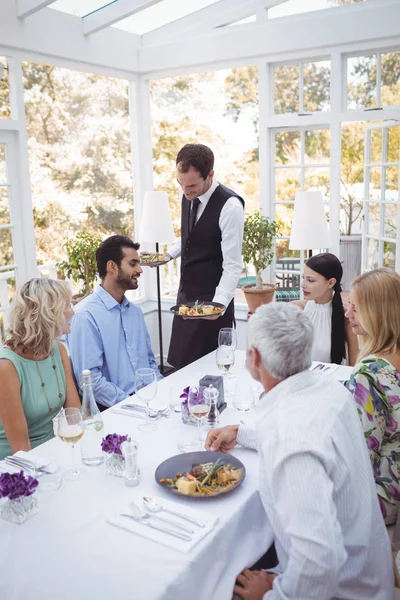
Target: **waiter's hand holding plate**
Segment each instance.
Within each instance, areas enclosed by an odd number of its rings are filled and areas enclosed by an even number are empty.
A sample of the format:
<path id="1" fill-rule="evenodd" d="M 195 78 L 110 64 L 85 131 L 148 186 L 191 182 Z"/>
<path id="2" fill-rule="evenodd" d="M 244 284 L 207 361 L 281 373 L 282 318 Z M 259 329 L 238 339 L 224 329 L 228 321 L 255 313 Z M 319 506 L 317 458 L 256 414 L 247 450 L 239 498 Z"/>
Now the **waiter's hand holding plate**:
<path id="1" fill-rule="evenodd" d="M 196 302 L 189 302 L 171 307 L 170 311 L 186 320 L 196 320 L 200 319 L 205 320 L 216 320 L 223 314 L 226 307 L 223 304 L 211 301 L 199 302 L 197 299 Z"/>
<path id="2" fill-rule="evenodd" d="M 141 266 L 157 267 L 164 265 L 173 258 L 167 253 L 150 253 L 144 252 L 140 254 L 140 262 Z"/>

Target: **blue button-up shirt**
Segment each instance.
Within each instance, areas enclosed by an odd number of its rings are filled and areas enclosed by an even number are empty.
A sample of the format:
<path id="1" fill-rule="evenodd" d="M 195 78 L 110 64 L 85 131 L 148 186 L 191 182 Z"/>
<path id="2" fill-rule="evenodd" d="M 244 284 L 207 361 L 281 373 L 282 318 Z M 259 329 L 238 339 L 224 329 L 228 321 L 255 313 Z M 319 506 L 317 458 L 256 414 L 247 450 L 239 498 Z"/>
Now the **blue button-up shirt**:
<path id="1" fill-rule="evenodd" d="M 134 391 L 134 381 L 135 373 L 138 368 L 154 368 L 161 379 L 152 349 L 149 336 L 142 311 L 125 297 L 120 304 L 107 292 L 100 285 L 93 293 L 75 306 L 75 314 L 71 322 L 71 333 L 66 336 L 75 376 L 81 394 L 81 371 L 89 368 L 92 374 L 93 390 L 96 401 L 105 406 L 111 406 L 122 400 Z"/>

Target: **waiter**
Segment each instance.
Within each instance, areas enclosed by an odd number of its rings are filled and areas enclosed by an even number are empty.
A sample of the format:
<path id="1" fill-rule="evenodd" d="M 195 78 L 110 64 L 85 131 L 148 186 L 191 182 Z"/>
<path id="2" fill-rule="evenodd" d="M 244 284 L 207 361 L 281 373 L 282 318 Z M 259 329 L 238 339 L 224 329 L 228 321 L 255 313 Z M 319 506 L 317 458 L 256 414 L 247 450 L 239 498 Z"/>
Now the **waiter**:
<path id="1" fill-rule="evenodd" d="M 168 357 L 168 362 L 177 369 L 181 368 L 216 349 L 218 345 L 218 332 L 223 327 L 232 327 L 234 322 L 234 294 L 242 269 L 242 246 L 244 219 L 244 200 L 234 192 L 216 181 L 214 177 L 214 156 L 211 149 L 201 144 L 186 144 L 179 152 L 176 159 L 177 179 L 183 191 L 181 217 L 181 238 L 167 256 L 174 259 L 181 256 L 181 275 L 177 301 L 179 305 L 198 300 L 202 302 L 213 301 L 223 304 L 225 308 L 221 315 L 208 316 L 198 320 L 188 320 L 178 316 L 174 316 L 171 340 Z"/>

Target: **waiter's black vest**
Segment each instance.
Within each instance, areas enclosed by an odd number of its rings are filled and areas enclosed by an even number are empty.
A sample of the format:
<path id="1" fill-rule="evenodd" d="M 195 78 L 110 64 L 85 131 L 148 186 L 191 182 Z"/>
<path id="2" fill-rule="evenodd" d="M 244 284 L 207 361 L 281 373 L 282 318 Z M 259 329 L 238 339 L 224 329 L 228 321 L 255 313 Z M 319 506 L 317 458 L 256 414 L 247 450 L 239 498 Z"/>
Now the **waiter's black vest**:
<path id="1" fill-rule="evenodd" d="M 222 275 L 222 268 L 223 258 L 221 248 L 221 232 L 219 226 L 220 213 L 227 200 L 233 196 L 237 197 L 244 206 L 244 200 L 234 192 L 220 183 L 211 196 L 203 213 L 189 235 L 189 217 L 191 204 L 184 195 L 182 199 L 181 246 L 181 275 L 179 292 L 184 294 L 187 301 L 206 299 L 211 300 Z"/>

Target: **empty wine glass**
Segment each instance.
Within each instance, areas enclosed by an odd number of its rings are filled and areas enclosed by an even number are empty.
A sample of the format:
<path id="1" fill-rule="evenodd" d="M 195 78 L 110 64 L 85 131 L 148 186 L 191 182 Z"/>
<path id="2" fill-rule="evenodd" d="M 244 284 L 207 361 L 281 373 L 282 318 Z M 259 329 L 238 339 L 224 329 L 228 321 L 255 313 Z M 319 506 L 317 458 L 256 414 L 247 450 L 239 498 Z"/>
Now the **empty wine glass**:
<path id="1" fill-rule="evenodd" d="M 141 368 L 136 371 L 135 376 L 135 395 L 146 404 L 146 422 L 138 428 L 143 431 L 153 431 L 157 429 L 157 424 L 153 421 L 152 423 L 149 418 L 149 402 L 154 399 L 157 393 L 157 376 L 155 370 L 148 368 Z"/>
<path id="2" fill-rule="evenodd" d="M 202 447 L 201 424 L 208 415 L 210 411 L 211 403 L 210 398 L 205 396 L 202 389 L 195 386 L 191 386 L 189 390 L 188 401 L 188 405 L 190 413 L 197 421 L 198 425 L 199 449 L 200 451 Z"/>
<path id="3" fill-rule="evenodd" d="M 84 434 L 84 427 L 80 410 L 81 409 L 69 407 L 60 411 L 57 422 L 57 434 L 60 439 L 71 446 L 72 450 L 72 468 L 68 470 L 64 473 L 64 478 L 71 481 L 76 481 L 82 479 L 84 476 L 85 470 L 79 469 L 76 465 L 76 461 L 75 444 L 81 439 Z"/>
<path id="4" fill-rule="evenodd" d="M 218 339 L 218 346 L 222 346 L 224 345 L 228 346 L 232 346 L 235 351 L 237 344 L 237 333 L 235 328 L 221 328 L 219 332 Z"/>

